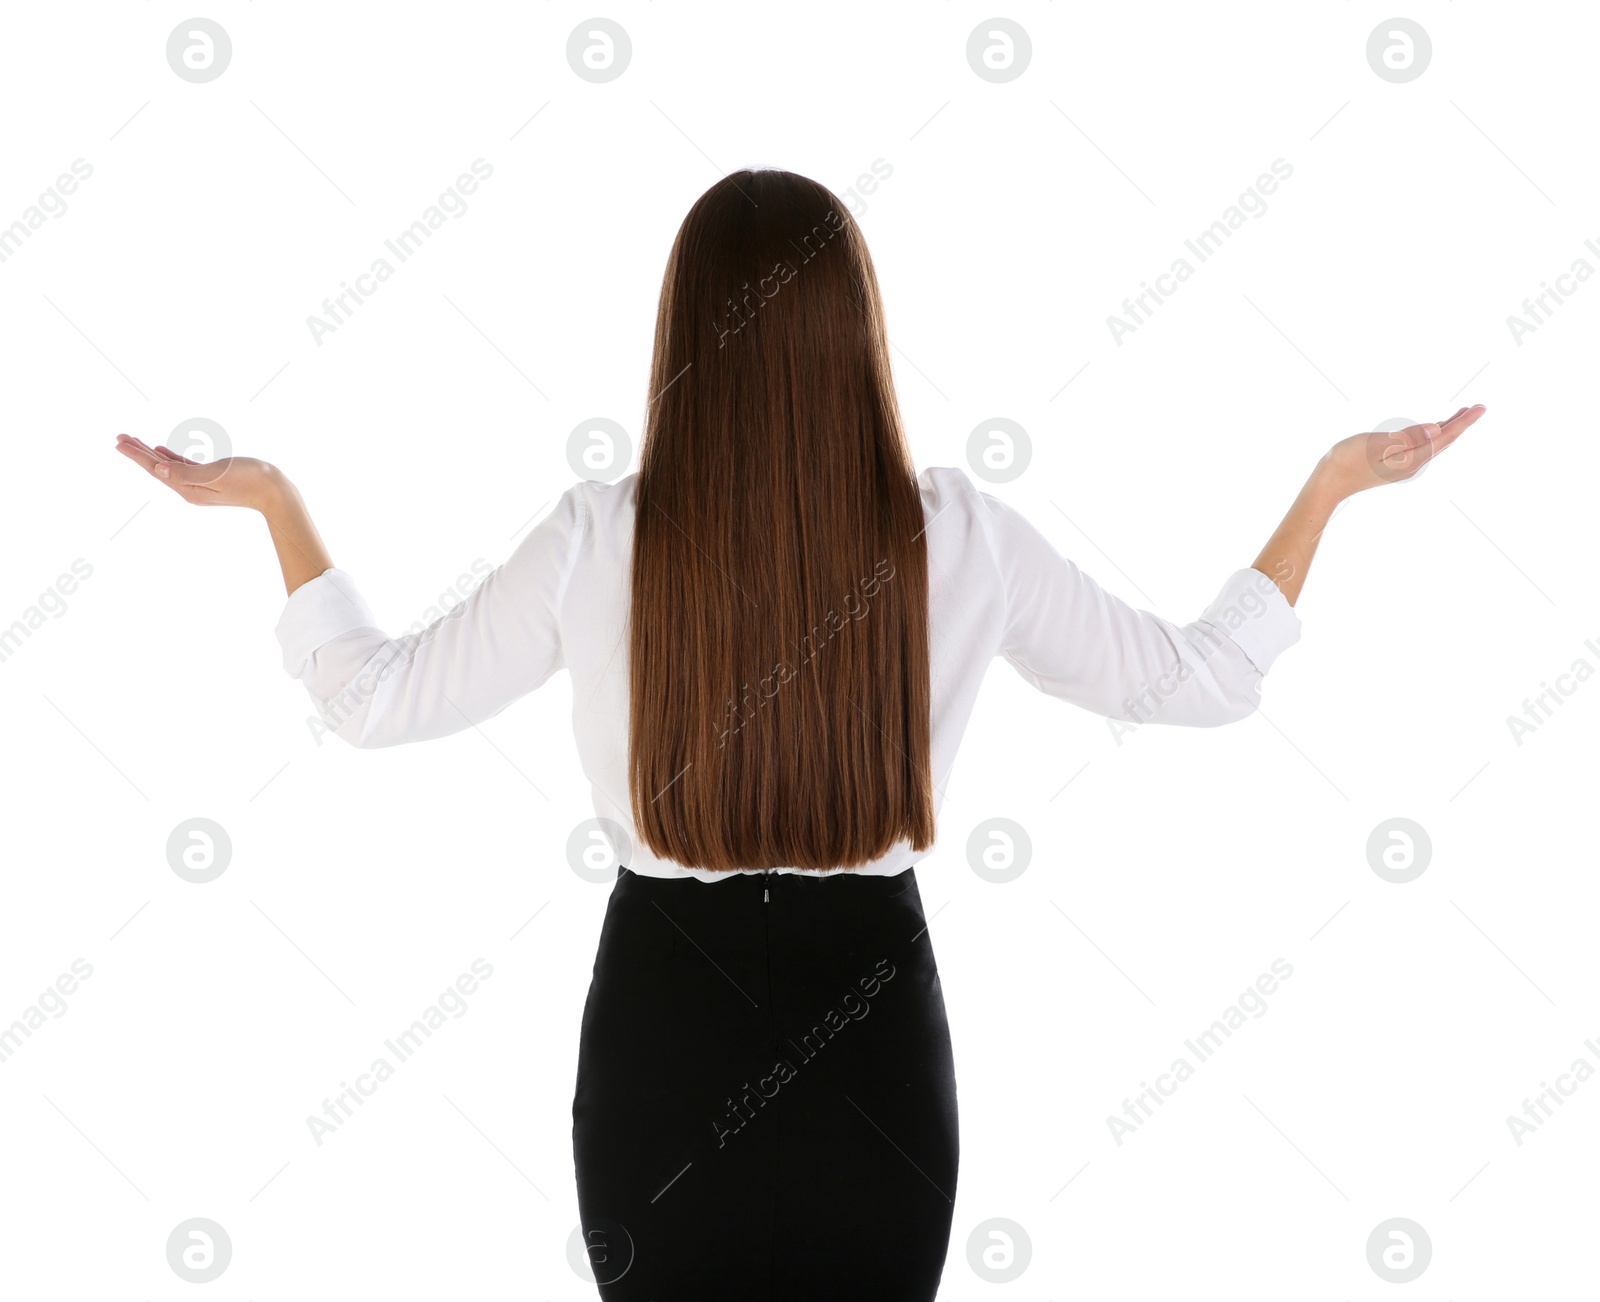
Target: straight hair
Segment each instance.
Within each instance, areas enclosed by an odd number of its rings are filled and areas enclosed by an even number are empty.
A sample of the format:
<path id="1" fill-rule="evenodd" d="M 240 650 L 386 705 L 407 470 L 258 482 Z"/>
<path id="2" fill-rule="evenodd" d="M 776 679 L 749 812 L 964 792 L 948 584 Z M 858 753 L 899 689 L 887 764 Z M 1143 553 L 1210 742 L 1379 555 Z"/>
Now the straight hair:
<path id="1" fill-rule="evenodd" d="M 708 870 L 855 867 L 882 856 L 903 839 L 920 852 L 933 843 L 927 557 L 920 490 L 894 394 L 880 291 L 864 239 L 853 217 L 827 187 L 785 170 L 736 171 L 710 187 L 691 207 L 670 250 L 659 301 L 635 500 L 630 631 L 629 794 L 636 830 L 654 856 Z"/>

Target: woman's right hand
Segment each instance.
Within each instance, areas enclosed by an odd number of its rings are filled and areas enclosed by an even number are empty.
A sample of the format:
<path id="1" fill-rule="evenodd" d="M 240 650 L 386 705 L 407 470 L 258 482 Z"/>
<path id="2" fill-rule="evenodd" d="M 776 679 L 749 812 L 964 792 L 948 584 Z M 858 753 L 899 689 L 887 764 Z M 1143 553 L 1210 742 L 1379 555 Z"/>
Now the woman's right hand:
<path id="1" fill-rule="evenodd" d="M 208 463 L 200 463 L 164 447 L 153 448 L 130 434 L 118 434 L 117 449 L 188 502 L 198 505 L 225 505 L 245 507 L 264 511 L 282 497 L 288 482 L 275 465 L 254 458 L 229 457 Z"/>
<path id="2" fill-rule="evenodd" d="M 1334 445 L 1322 459 L 1318 469 L 1340 499 L 1370 488 L 1411 478 L 1482 416 L 1487 408 L 1480 404 L 1462 408 L 1443 423 L 1417 425 L 1393 432 L 1370 432 L 1351 436 Z"/>
<path id="3" fill-rule="evenodd" d="M 1272 579 L 1291 606 L 1297 601 L 1319 541 L 1339 503 L 1355 493 L 1384 484 L 1411 478 L 1430 460 L 1450 444 L 1486 411 L 1482 404 L 1460 410 L 1442 424 L 1414 425 L 1393 433 L 1371 432 L 1354 435 L 1335 444 L 1319 461 L 1287 513 L 1252 567 Z"/>

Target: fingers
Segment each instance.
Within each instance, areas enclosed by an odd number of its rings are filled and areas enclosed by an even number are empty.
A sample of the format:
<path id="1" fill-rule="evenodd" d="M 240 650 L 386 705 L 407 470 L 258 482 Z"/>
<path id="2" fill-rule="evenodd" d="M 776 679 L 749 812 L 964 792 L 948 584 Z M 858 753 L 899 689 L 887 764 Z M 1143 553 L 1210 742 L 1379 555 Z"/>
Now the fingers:
<path id="1" fill-rule="evenodd" d="M 215 476 L 208 473 L 212 468 L 163 449 L 152 449 L 138 439 L 128 435 L 118 435 L 117 450 L 144 468 L 149 474 L 165 483 L 189 501 L 203 501 L 216 496 L 216 490 L 208 487 L 206 480 Z M 168 452 L 168 456 L 159 455 L 163 451 Z"/>
<path id="2" fill-rule="evenodd" d="M 1464 407 L 1457 410 L 1452 416 L 1437 424 L 1425 424 L 1424 428 L 1429 432 L 1429 442 L 1431 446 L 1444 437 L 1444 432 L 1468 409 Z"/>
<path id="3" fill-rule="evenodd" d="M 1403 429 L 1388 436 L 1391 441 L 1387 455 L 1392 464 L 1405 465 L 1409 453 L 1419 453 L 1424 460 L 1437 455 L 1483 415 L 1486 409 L 1481 403 L 1471 407 L 1463 407 L 1442 423 L 1425 423 Z"/>
<path id="4" fill-rule="evenodd" d="M 1481 417 L 1487 409 L 1481 404 L 1460 409 L 1444 422 L 1412 425 L 1392 432 L 1368 432 L 1338 446 L 1361 446 L 1372 477 L 1381 483 L 1407 480 L 1422 472 L 1428 462 Z M 1362 483 L 1361 488 L 1372 486 Z"/>
<path id="5" fill-rule="evenodd" d="M 1420 452 L 1425 455 L 1436 439 L 1440 437 L 1440 427 L 1432 424 L 1420 424 L 1381 434 L 1377 436 L 1385 441 L 1386 456 L 1393 460 L 1404 460 Z"/>
<path id="6" fill-rule="evenodd" d="M 153 471 L 158 458 L 138 440 L 125 435 L 120 435 L 117 445 L 118 451 L 141 466 L 148 471 Z"/>
<path id="7" fill-rule="evenodd" d="M 1456 439 L 1485 413 L 1486 407 L 1480 404 L 1460 410 L 1442 425 L 1440 434 L 1435 439 L 1434 452 L 1440 451 Z"/>
<path id="8" fill-rule="evenodd" d="M 166 460 L 172 460 L 184 462 L 190 465 L 197 465 L 202 464 L 186 456 L 179 454 L 163 445 L 158 445 L 153 448 L 133 436 L 125 434 L 118 434 L 119 444 L 124 443 L 132 444 L 148 453 Z"/>

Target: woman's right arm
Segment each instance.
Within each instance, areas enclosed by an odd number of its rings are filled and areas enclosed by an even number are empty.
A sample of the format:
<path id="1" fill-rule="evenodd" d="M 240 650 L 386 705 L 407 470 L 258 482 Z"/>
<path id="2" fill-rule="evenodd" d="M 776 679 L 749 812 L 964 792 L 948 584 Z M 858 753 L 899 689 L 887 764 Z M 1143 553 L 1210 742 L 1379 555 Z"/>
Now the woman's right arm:
<path id="1" fill-rule="evenodd" d="M 1320 459 L 1296 500 L 1252 566 L 1274 580 L 1291 606 L 1297 601 L 1318 542 L 1338 504 L 1359 491 L 1410 478 L 1484 414 L 1486 408 L 1481 404 L 1461 409 L 1442 424 L 1423 424 L 1392 433 L 1364 433 L 1342 440 Z"/>
<path id="2" fill-rule="evenodd" d="M 1109 718 L 1185 726 L 1216 726 L 1242 719 L 1258 708 L 1262 680 L 1279 655 L 1300 638 L 1300 621 L 1294 609 L 1321 534 L 1338 503 L 1357 491 L 1409 477 L 1481 416 L 1482 406 L 1462 410 L 1441 425 L 1417 426 L 1392 434 L 1367 433 L 1338 442 L 1321 460 L 1252 567 L 1235 571 L 1200 617 L 1183 626 L 1133 606 L 1110 593 L 1058 551 L 1023 515 L 990 494 L 978 493 L 1005 600 L 1004 629 L 998 653 L 1037 689 Z"/>

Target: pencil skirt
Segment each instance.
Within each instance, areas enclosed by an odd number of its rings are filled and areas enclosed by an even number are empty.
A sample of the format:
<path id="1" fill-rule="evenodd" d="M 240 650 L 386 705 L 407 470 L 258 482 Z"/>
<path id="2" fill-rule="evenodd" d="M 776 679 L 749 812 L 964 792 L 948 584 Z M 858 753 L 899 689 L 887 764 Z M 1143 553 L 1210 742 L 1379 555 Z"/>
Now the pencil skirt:
<path id="1" fill-rule="evenodd" d="M 913 867 L 895 876 L 738 874 L 716 882 L 648 877 L 621 867 L 608 903 L 582 1021 L 573 1117 L 574 1162 L 584 1251 L 601 1297 L 616 1302 L 854 1302 L 926 1302 L 936 1295 L 949 1241 L 958 1170 L 958 1119 L 952 1048 L 939 977 Z"/>

